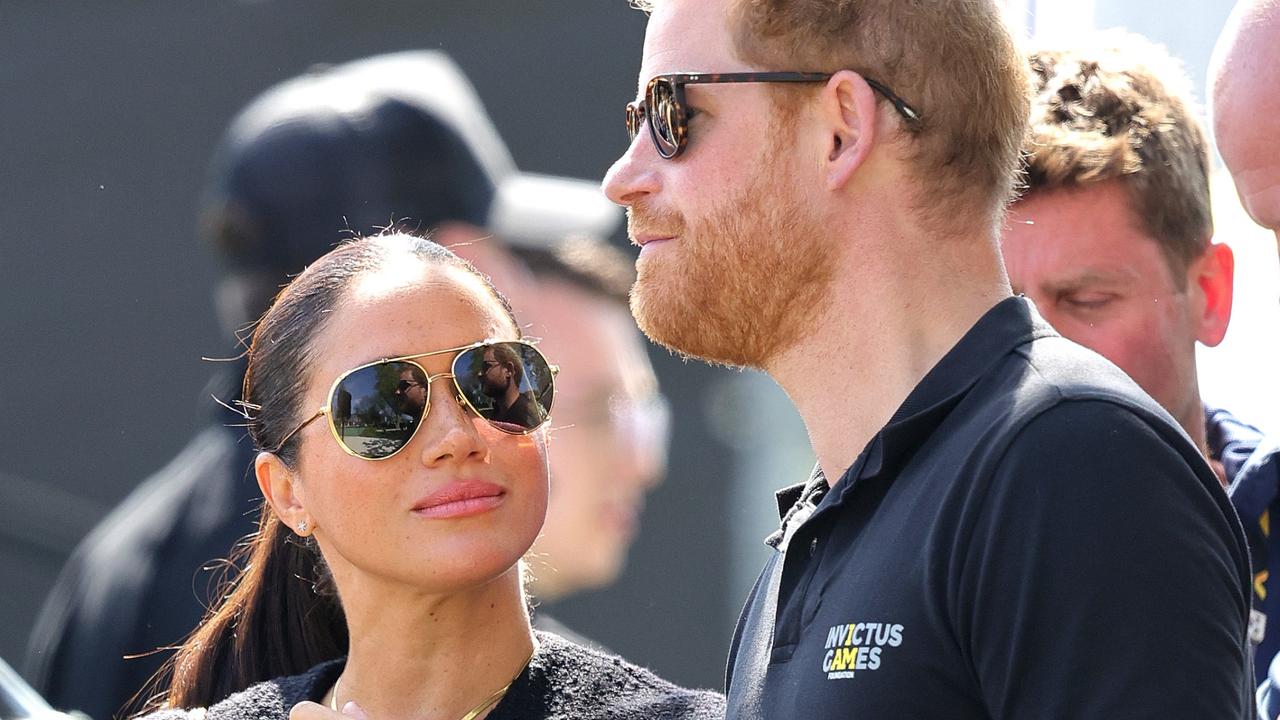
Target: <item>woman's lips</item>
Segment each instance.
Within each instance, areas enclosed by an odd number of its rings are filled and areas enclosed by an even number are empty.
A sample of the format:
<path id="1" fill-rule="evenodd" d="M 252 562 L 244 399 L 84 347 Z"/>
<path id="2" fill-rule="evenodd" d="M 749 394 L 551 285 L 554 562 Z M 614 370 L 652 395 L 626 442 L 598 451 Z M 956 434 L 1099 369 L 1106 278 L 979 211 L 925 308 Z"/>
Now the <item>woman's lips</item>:
<path id="1" fill-rule="evenodd" d="M 414 503 L 413 512 L 419 516 L 431 519 L 448 519 L 466 517 L 487 512 L 501 505 L 505 500 L 506 492 L 502 487 L 492 483 L 476 480 L 464 480 L 451 483 Z"/>

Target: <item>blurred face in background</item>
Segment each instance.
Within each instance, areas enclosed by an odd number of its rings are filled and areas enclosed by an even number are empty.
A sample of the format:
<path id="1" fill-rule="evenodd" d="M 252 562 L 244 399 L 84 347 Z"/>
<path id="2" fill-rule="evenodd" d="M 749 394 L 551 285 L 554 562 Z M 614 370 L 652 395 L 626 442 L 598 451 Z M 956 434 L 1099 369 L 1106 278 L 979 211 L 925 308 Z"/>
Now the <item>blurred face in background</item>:
<path id="1" fill-rule="evenodd" d="M 1160 245 L 1146 233 L 1132 210 L 1126 187 L 1114 180 L 1078 188 L 1033 192 L 1013 205 L 1002 242 L 1006 266 L 1014 290 L 1031 298 L 1043 316 L 1064 336 L 1098 352 L 1121 368 L 1179 421 L 1193 438 L 1203 438 L 1204 431 L 1195 362 L 1195 342 L 1216 345 L 1225 333 L 1230 308 L 1231 254 L 1225 245 L 1213 245 L 1176 276 Z"/>
<path id="2" fill-rule="evenodd" d="M 531 335 L 543 338 L 540 348 L 560 366 L 549 447 L 552 485 L 545 528 L 533 547 L 534 594 L 548 601 L 579 590 L 603 586 L 613 582 L 624 567 L 627 552 L 636 533 L 646 493 L 660 481 L 665 470 L 667 437 L 666 409 L 641 338 L 626 307 L 558 280 L 540 282 Z"/>

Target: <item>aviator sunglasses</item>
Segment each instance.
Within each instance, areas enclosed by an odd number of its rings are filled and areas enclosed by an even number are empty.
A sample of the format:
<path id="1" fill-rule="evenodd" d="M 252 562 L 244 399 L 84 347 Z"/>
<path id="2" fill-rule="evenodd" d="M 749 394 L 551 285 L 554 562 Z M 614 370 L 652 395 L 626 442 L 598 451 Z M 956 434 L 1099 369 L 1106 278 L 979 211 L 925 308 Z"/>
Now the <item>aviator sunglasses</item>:
<path id="1" fill-rule="evenodd" d="M 832 77 L 833 73 L 803 72 L 757 72 L 753 73 L 687 73 L 658 75 L 649 81 L 643 101 L 628 103 L 626 107 L 626 124 L 632 142 L 646 121 L 654 147 L 663 159 L 673 159 L 682 153 L 688 142 L 688 113 L 686 109 L 684 86 L 690 84 L 754 83 L 784 82 L 789 83 L 825 82 Z M 866 76 L 862 77 L 872 89 L 882 95 L 909 124 L 918 125 L 922 115 L 882 84 Z"/>
<path id="2" fill-rule="evenodd" d="M 375 361 L 347 371 L 334 380 L 326 405 L 287 434 L 276 450 L 310 423 L 327 414 L 331 433 L 348 454 L 371 460 L 391 458 L 410 442 L 430 410 L 432 381 L 442 378 L 452 378 L 458 402 L 501 432 L 516 435 L 530 434 L 549 420 L 558 368 L 550 364 L 534 345 L 526 341 L 485 341 L 465 346 Z M 416 360 L 456 352 L 449 372 L 430 375 Z"/>

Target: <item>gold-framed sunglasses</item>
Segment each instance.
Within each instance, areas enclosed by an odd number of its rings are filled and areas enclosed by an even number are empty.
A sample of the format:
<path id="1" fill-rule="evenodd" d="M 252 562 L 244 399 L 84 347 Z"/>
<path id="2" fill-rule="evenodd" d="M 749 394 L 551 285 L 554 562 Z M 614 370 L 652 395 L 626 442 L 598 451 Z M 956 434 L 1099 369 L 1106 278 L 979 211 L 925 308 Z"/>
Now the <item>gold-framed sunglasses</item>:
<path id="1" fill-rule="evenodd" d="M 370 460 L 382 460 L 394 456 L 410 442 L 431 409 L 430 386 L 438 378 L 452 378 L 458 402 L 500 432 L 515 435 L 528 435 L 549 421 L 554 393 L 554 377 L 558 372 L 532 343 L 524 340 L 514 341 L 487 340 L 464 346 L 374 361 L 344 372 L 333 382 L 326 404 L 286 435 L 276 450 L 313 421 L 327 415 L 332 436 L 349 455 Z M 417 360 L 456 352 L 448 372 L 430 375 Z"/>
<path id="2" fill-rule="evenodd" d="M 639 134 L 642 124 L 647 124 L 652 142 L 659 155 L 665 159 L 674 159 L 682 153 L 688 144 L 688 116 L 684 87 L 691 84 L 752 83 L 806 83 L 827 82 L 834 73 L 814 72 L 741 72 L 737 73 L 677 73 L 657 75 L 648 82 L 643 101 L 628 103 L 626 107 L 626 122 L 631 142 Z M 884 84 L 863 76 L 868 85 L 892 104 L 895 109 L 911 127 L 918 127 L 921 120 L 920 113 L 904 101 Z"/>

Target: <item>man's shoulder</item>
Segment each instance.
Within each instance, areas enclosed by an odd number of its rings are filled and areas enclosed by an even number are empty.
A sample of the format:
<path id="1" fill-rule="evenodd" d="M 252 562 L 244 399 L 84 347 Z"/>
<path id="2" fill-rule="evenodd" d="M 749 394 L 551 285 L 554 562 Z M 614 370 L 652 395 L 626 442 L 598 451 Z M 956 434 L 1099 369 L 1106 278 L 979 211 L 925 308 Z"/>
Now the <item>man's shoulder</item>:
<path id="1" fill-rule="evenodd" d="M 920 467 L 932 478 L 944 473 L 955 477 L 947 496 L 957 500 L 1008 490 L 1008 485 L 1027 485 L 1029 490 L 1043 495 L 1054 478 L 1064 483 L 1071 497 L 1083 497 L 1096 490 L 1106 497 L 1118 491 L 1106 485 L 1120 479 L 1132 483 L 1138 480 L 1181 485 L 1189 492 L 1212 495 L 1215 502 L 1228 503 L 1215 475 L 1179 424 L 1117 367 L 1094 353 L 1060 337 L 1046 337 L 1025 343 L 999 360 L 934 432 L 930 462 Z M 1163 468 L 1159 478 L 1152 476 L 1154 467 Z"/>
<path id="2" fill-rule="evenodd" d="M 1017 348 L 1013 354 L 1012 365 L 1025 367 L 1027 375 L 1023 387 L 1039 394 L 1045 408 L 1062 402 L 1088 400 L 1101 401 L 1136 411 L 1144 415 L 1154 415 L 1172 423 L 1172 418 L 1124 372 L 1098 353 L 1062 337 L 1037 338 Z"/>
<path id="3" fill-rule="evenodd" d="M 1183 450 L 1195 450 L 1172 417 L 1119 368 L 1095 352 L 1059 336 L 1032 339 L 1017 347 L 997 364 L 974 389 L 969 418 L 1011 441 L 1033 423 L 1042 428 L 1064 423 L 1093 422 L 1112 425 L 1117 431 L 1144 425 Z"/>
<path id="4" fill-rule="evenodd" d="M 551 692 L 546 703 L 549 717 L 663 718 L 697 720 L 724 717 L 724 697 L 716 692 L 684 688 L 661 678 L 651 671 L 613 655 L 575 644 L 552 633 L 538 632 L 540 649 L 531 666 L 531 675 L 541 676 L 540 687 Z"/>

